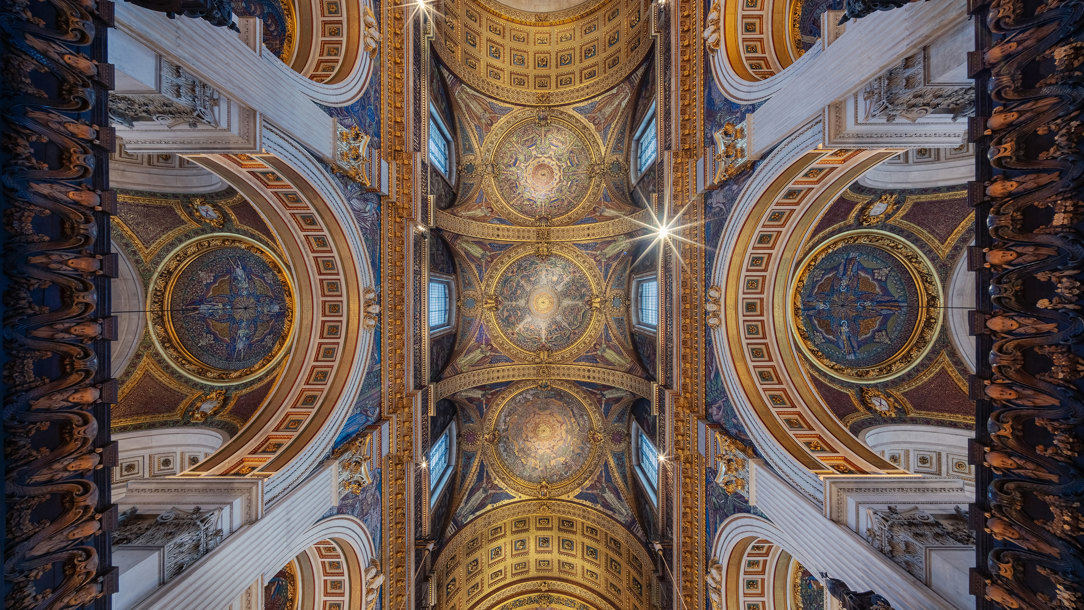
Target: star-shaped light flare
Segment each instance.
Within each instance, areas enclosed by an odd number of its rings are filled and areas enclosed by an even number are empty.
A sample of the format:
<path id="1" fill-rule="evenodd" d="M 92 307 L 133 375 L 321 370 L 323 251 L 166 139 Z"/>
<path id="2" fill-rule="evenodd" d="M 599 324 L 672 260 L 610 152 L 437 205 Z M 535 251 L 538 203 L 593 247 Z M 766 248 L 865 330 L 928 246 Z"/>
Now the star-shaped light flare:
<path id="1" fill-rule="evenodd" d="M 702 247 L 702 245 L 681 235 L 683 230 L 703 222 L 681 223 L 682 217 L 693 202 L 687 203 L 671 217 L 667 214 L 669 206 L 663 205 L 661 218 L 651 206 L 647 207 L 652 217 L 648 223 L 634 221 L 650 231 L 633 239 L 651 239 L 650 243 L 632 264 L 634 266 L 657 245 L 660 249 L 666 246 L 670 248 L 683 267 L 688 270 L 679 250 L 679 242 L 690 244 L 697 247 Z"/>
<path id="2" fill-rule="evenodd" d="M 431 21 L 438 17 L 444 17 L 435 10 L 435 0 L 410 0 L 407 3 L 390 7 L 396 9 L 403 8 L 407 13 L 407 21 L 412 21 L 419 15 L 423 15 L 423 20 L 427 19 Z"/>

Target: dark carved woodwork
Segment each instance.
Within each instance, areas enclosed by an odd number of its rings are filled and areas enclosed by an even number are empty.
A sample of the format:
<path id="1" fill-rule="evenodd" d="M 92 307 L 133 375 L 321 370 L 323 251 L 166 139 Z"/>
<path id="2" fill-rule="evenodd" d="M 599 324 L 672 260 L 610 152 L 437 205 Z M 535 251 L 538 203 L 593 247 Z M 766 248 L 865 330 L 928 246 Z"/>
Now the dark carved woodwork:
<path id="1" fill-rule="evenodd" d="M 890 603 L 882 596 L 872 591 L 858 592 L 851 590 L 843 581 L 829 577 L 822 573 L 822 580 L 825 584 L 828 591 L 841 605 L 846 610 L 892 610 Z"/>
<path id="2" fill-rule="evenodd" d="M 106 0 L 16 0 L 0 3 L 0 134 L 0 185 L 3 191 L 3 269 L 0 282 L 3 292 L 3 414 L 5 479 L 4 512 L 6 519 L 4 546 L 5 609 L 34 609 L 84 607 L 108 608 L 116 577 L 110 568 L 109 531 L 117 517 L 109 502 L 109 468 L 116 462 L 116 447 L 109 444 L 109 403 L 115 400 L 116 387 L 109 377 L 109 339 L 115 326 L 109 315 L 109 277 L 116 261 L 109 252 L 109 214 L 115 203 L 108 188 L 107 161 L 114 142 L 106 111 L 107 92 L 112 85 L 112 66 L 106 63 L 105 33 L 112 21 L 112 4 Z"/>
<path id="3" fill-rule="evenodd" d="M 844 0 L 844 14 L 837 24 L 842 24 L 852 19 L 856 19 L 864 17 L 877 11 L 882 11 L 889 10 L 901 7 L 918 0 Z"/>
<path id="4" fill-rule="evenodd" d="M 976 183 L 969 190 L 977 221 L 989 230 L 977 232 L 977 254 L 973 259 L 980 291 L 975 325 L 980 362 L 972 391 L 977 402 L 977 433 L 972 458 L 976 466 L 978 496 L 971 516 L 978 530 L 977 567 L 971 584 L 980 608 L 1084 608 L 1084 552 L 1081 535 L 1084 468 L 1081 457 L 1084 416 L 1084 359 L 1081 283 L 1084 158 L 1082 151 L 1084 92 L 1084 4 L 1079 0 L 972 0 L 978 47 L 968 62 L 976 79 L 976 119 L 971 134 L 978 150 Z"/>
<path id="5" fill-rule="evenodd" d="M 171 19 L 179 15 L 194 18 L 201 18 L 218 27 L 227 27 L 232 30 L 239 31 L 238 27 L 233 23 L 232 5 L 230 0 L 128 0 L 133 4 L 151 10 L 164 13 Z"/>

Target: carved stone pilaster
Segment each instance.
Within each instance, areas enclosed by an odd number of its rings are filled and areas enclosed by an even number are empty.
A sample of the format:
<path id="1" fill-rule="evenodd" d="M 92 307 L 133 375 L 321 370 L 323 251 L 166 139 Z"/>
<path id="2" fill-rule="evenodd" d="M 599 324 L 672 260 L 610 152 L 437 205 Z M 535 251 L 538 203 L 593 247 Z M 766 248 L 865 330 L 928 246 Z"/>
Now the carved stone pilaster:
<path id="1" fill-rule="evenodd" d="M 116 123 L 132 129 L 136 129 L 136 123 L 153 121 L 169 129 L 185 126 L 192 129 L 202 126 L 216 128 L 220 126 L 219 110 L 220 94 L 216 89 L 198 79 L 180 66 L 160 58 L 161 93 L 155 94 L 112 94 L 109 101 L 110 118 Z"/>
<path id="2" fill-rule="evenodd" d="M 930 114 L 950 114 L 953 120 L 974 114 L 974 87 L 966 84 L 944 84 L 931 82 L 927 55 L 924 50 L 906 58 L 899 64 L 877 77 L 864 88 L 863 96 L 866 106 L 866 120 L 878 118 L 891 122 L 899 118 L 914 122 Z"/>
<path id="3" fill-rule="evenodd" d="M 204 510 L 198 507 L 191 510 L 174 508 L 156 515 L 140 515 L 134 507 L 121 515 L 118 528 L 113 537 L 114 546 L 160 547 L 163 553 L 164 579 L 168 581 L 182 572 L 185 568 L 217 547 L 223 538 L 223 531 L 220 524 L 221 514 L 220 510 Z"/>
<path id="4" fill-rule="evenodd" d="M 974 535 L 968 528 L 966 512 L 957 507 L 954 515 L 934 515 L 916 507 L 900 511 L 896 506 L 889 506 L 885 509 L 868 509 L 868 526 L 865 535 L 871 545 L 920 580 L 925 581 L 927 576 L 928 551 L 934 547 L 969 547 L 974 545 Z"/>

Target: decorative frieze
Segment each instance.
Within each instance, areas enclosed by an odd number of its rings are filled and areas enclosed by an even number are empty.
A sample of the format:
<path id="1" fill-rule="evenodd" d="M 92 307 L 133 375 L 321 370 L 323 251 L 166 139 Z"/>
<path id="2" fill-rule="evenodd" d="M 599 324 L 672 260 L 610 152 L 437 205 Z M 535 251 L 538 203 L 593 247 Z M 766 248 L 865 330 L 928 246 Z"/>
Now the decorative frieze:
<path id="1" fill-rule="evenodd" d="M 223 531 L 220 526 L 221 510 L 204 510 L 198 507 L 188 510 L 174 508 L 156 515 L 139 515 L 137 508 L 133 507 L 121 514 L 118 528 L 112 537 L 115 546 L 161 547 L 163 553 L 164 571 L 163 578 L 167 581 L 173 578 L 194 562 L 218 546 L 223 538 Z"/>
<path id="2" fill-rule="evenodd" d="M 879 117 L 891 123 L 899 118 L 914 122 L 928 115 L 935 114 L 951 115 L 953 121 L 974 114 L 974 87 L 966 83 L 931 83 L 927 50 L 923 50 L 908 57 L 867 84 L 863 92 L 865 104 L 866 120 Z"/>
<path id="3" fill-rule="evenodd" d="M 116 123 L 134 130 L 138 122 L 155 122 L 169 129 L 185 126 L 193 130 L 201 126 L 215 128 L 220 126 L 219 112 L 220 94 L 216 89 L 198 79 L 180 66 L 160 57 L 161 92 L 156 94 L 112 94 L 109 99 L 110 119 Z"/>
<path id="4" fill-rule="evenodd" d="M 917 507 L 901 510 L 894 505 L 883 509 L 868 509 L 868 525 L 865 536 L 871 545 L 920 580 L 927 580 L 929 550 L 934 547 L 969 547 L 975 544 L 974 534 L 968 529 L 967 512 L 956 507 L 953 515 L 934 515 Z"/>

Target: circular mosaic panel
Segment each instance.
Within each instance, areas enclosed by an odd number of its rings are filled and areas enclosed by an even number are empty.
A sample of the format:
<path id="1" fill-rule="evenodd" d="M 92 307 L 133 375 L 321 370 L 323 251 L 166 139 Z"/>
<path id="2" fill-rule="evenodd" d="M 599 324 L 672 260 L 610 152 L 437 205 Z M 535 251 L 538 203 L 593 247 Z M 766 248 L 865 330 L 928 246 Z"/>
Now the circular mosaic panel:
<path id="1" fill-rule="evenodd" d="M 151 307 L 152 328 L 164 352 L 185 371 L 209 381 L 232 381 L 258 374 L 277 359 L 289 337 L 293 320 L 293 298 L 291 288 L 282 267 L 270 253 L 254 243 L 226 237 L 213 237 L 193 242 L 183 247 L 166 262 L 152 286 Z"/>
<path id="2" fill-rule="evenodd" d="M 597 311 L 592 307 L 597 283 L 592 281 L 583 262 L 578 263 L 569 256 L 555 253 L 541 255 L 528 248 L 512 255 L 512 260 L 495 272 L 496 278 L 488 289 L 495 299 L 495 306 L 491 312 L 491 323 L 497 332 L 494 337 L 498 344 L 522 358 L 528 358 L 545 350 L 555 357 L 566 355 L 576 350 L 589 336 L 592 325 L 597 323 Z"/>
<path id="3" fill-rule="evenodd" d="M 498 143 L 486 156 L 496 169 L 492 182 L 492 193 L 499 208 L 514 221 L 528 223 L 543 219 L 555 224 L 561 224 L 575 220 L 600 188 L 598 178 L 591 175 L 591 169 L 595 161 L 592 145 L 586 136 L 572 120 L 553 116 L 541 121 L 530 112 L 525 118 L 520 118 L 505 126 L 505 132 L 493 139 Z"/>
<path id="4" fill-rule="evenodd" d="M 802 265 L 792 293 L 793 312 L 800 346 L 817 365 L 835 376 L 854 381 L 874 381 L 898 374 L 919 360 L 927 351 L 939 322 L 939 290 L 929 266 L 912 246 L 888 234 L 862 232 L 845 234 L 821 246 Z"/>
<path id="5" fill-rule="evenodd" d="M 559 495 L 571 491 L 584 481 L 601 453 L 602 440 L 597 417 L 587 405 L 585 397 L 575 390 L 558 384 L 537 386 L 522 384 L 510 390 L 503 401 L 499 399 L 493 412 L 487 415 L 486 438 L 488 454 L 502 481 L 512 489 L 533 495 Z"/>

